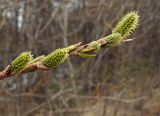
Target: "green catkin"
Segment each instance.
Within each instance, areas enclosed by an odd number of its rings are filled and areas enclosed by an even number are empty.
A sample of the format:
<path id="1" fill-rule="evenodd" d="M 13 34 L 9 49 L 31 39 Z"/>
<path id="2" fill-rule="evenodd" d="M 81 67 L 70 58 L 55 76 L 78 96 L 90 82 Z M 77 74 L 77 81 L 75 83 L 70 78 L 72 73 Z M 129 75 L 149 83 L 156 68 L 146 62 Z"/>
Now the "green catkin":
<path id="1" fill-rule="evenodd" d="M 121 34 L 117 33 L 114 33 L 104 38 L 106 42 L 105 48 L 106 46 L 107 48 L 115 46 L 121 42 L 122 40 Z"/>
<path id="2" fill-rule="evenodd" d="M 92 51 L 93 49 L 95 53 L 98 53 L 100 51 L 100 47 L 101 47 L 99 43 L 96 41 L 92 41 L 94 42 L 89 43 L 87 47 L 79 53 L 78 54 L 80 57 L 85 58 L 92 58 L 96 56 L 96 54 L 92 53 L 86 53 Z"/>
<path id="3" fill-rule="evenodd" d="M 42 63 L 43 63 L 43 65 L 49 68 L 53 68 L 64 62 L 69 56 L 68 51 L 68 50 L 64 48 L 62 49 L 58 49 L 53 52 L 45 57 Z"/>
<path id="4" fill-rule="evenodd" d="M 82 50 L 82 52 L 87 52 L 92 49 L 96 52 L 96 53 L 100 51 L 100 44 L 96 41 L 92 41 L 94 42 L 89 43 L 86 49 Z"/>
<path id="5" fill-rule="evenodd" d="M 137 26 L 139 22 L 139 16 L 137 12 L 136 11 L 132 11 L 130 12 L 121 19 L 113 30 L 112 33 L 120 33 L 122 38 L 123 39 L 127 38 Z"/>
<path id="6" fill-rule="evenodd" d="M 25 68 L 28 63 L 29 65 L 29 63 L 32 59 L 33 57 L 31 53 L 32 52 L 24 52 L 20 54 L 11 64 L 11 73 L 15 74 L 19 73 Z"/>

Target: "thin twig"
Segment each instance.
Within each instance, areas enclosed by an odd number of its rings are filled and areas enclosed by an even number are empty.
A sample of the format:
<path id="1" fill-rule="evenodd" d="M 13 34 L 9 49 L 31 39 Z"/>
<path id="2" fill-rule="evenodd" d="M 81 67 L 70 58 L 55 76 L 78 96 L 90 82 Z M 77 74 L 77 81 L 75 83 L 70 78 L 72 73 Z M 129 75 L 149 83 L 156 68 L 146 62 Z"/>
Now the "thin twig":
<path id="1" fill-rule="evenodd" d="M 38 71 L 44 71 L 49 70 L 51 69 L 47 67 L 42 64 L 42 62 L 38 62 L 31 64 L 27 65 L 23 71 L 22 70 L 21 74 L 26 73 Z M 79 53 L 83 50 L 88 46 L 88 44 L 82 45 L 81 46 L 81 42 L 78 43 L 73 45 L 72 45 L 68 47 L 69 51 L 69 56 L 79 56 L 78 53 Z M 15 76 L 15 74 L 11 73 L 10 69 L 11 67 L 11 65 L 8 65 L 4 70 L 0 72 L 0 80 L 2 80 L 2 79 L 10 77 Z M 100 44 L 101 48 L 102 47 L 106 44 L 106 40 L 105 42 L 104 38 L 102 38 L 96 41 Z M 127 39 L 129 40 L 124 40 L 124 42 L 132 41 L 134 39 Z M 88 51 L 89 53 L 94 52 L 94 49 L 91 49 Z"/>

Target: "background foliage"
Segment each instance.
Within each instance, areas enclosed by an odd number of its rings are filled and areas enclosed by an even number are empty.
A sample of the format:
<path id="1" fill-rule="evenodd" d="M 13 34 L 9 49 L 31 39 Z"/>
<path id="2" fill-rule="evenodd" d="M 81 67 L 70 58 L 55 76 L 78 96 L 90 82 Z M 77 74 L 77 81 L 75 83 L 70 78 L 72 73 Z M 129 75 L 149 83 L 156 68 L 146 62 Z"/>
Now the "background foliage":
<path id="1" fill-rule="evenodd" d="M 5 116 L 42 116 L 46 115 L 51 116 L 106 116 L 125 116 L 123 115 L 132 116 L 159 116 L 160 101 L 159 97 L 160 97 L 160 41 L 160 17 L 159 13 L 160 9 L 160 4 L 159 0 L 142 0 L 138 1 L 130 0 L 0 0 L 0 68 L 1 70 L 23 51 L 31 50 L 36 56 L 49 53 L 57 48 L 64 47 L 82 41 L 84 44 L 105 36 L 111 33 L 112 29 L 123 15 L 132 10 L 137 10 L 140 15 L 140 24 L 138 28 L 130 38 L 134 37 L 136 39 L 132 42 L 129 42 L 101 52 L 96 58 L 90 59 L 86 59 L 75 57 L 72 58 L 60 66 L 48 72 L 40 72 L 21 75 L 18 77 L 7 79 L 0 81 L 0 115 Z M 132 100 L 136 98 L 144 98 L 146 99 Z M 114 100 L 109 98 L 116 98 L 121 100 Z M 129 102 L 124 100 L 129 99 Z"/>

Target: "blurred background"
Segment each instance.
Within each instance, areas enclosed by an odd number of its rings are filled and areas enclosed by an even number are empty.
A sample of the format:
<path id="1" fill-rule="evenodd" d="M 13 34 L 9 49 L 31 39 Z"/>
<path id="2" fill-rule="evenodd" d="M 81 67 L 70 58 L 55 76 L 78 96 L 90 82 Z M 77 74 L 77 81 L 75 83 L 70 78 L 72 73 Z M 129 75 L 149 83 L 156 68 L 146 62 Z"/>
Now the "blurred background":
<path id="1" fill-rule="evenodd" d="M 0 81 L 0 116 L 160 116 L 160 32 L 160 0 L 0 0 L 0 69 L 2 70 L 15 58 L 22 52 L 27 51 L 31 51 L 36 56 L 51 53 L 55 48 L 65 47 L 75 43 L 81 42 L 84 44 L 95 40 L 110 34 L 115 25 L 127 12 L 135 10 L 139 12 L 140 16 L 140 24 L 136 30 L 129 38 L 135 38 L 135 41 L 124 43 L 113 48 L 102 50 L 96 58 L 91 58 L 85 59 L 77 57 L 71 57 L 69 60 L 53 70 L 45 72 L 37 72 L 28 74 L 24 74 L 19 76 L 6 79 Z"/>

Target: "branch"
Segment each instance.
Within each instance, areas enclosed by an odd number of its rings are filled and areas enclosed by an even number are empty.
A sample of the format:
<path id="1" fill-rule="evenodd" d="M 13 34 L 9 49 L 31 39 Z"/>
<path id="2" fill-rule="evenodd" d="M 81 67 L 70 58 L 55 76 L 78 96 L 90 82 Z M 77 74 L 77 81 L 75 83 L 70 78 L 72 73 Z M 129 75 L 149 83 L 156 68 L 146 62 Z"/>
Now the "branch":
<path id="1" fill-rule="evenodd" d="M 70 49 L 69 54 L 71 56 L 80 56 L 77 54 L 82 53 L 80 54 L 90 52 L 94 52 L 94 49 L 90 49 L 89 51 L 85 52 L 80 52 L 86 49 L 89 44 L 81 45 L 81 41 L 80 43 L 73 45 L 72 45 L 68 48 Z M 27 65 L 27 67 L 20 73 L 26 73 L 38 71 L 46 71 L 51 69 L 43 65 L 41 61 L 40 61 L 32 64 Z M 12 73 L 11 74 L 10 69 L 11 65 L 9 65 L 4 69 L 6 70 L 1 71 L 0 74 L 0 80 L 4 79 L 5 78 L 11 77 L 17 75 Z M 98 41 L 101 45 L 102 48 L 106 43 L 103 38 L 101 39 L 98 40 Z M 124 42 L 132 41 L 134 39 L 127 39 L 129 40 L 125 40 Z"/>
<path id="2" fill-rule="evenodd" d="M 74 44 L 66 48 L 64 48 L 58 49 L 49 54 L 50 55 L 44 56 L 44 55 L 34 58 L 31 52 L 25 52 L 19 55 L 15 60 L 11 62 L 11 64 L 7 66 L 4 70 L 0 72 L 0 80 L 17 75 L 25 73 L 33 72 L 38 71 L 44 71 L 52 69 L 59 65 L 72 56 L 79 56 L 85 58 L 91 57 L 95 57 L 99 51 L 103 48 L 110 48 L 119 45 L 120 43 L 132 41 L 134 39 L 129 39 L 125 40 L 137 26 L 139 21 L 139 17 L 137 13 L 138 12 L 131 12 L 122 18 L 122 19 L 116 26 L 113 30 L 111 35 L 105 37 L 97 40 L 98 41 L 93 41 L 87 44 L 83 45 L 81 45 L 81 42 L 76 44 Z"/>

